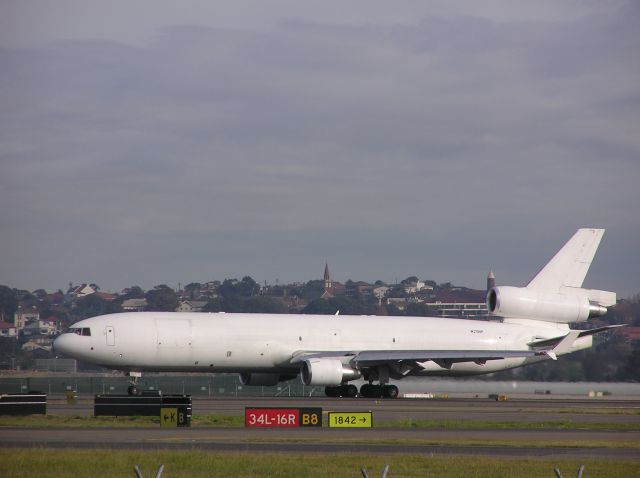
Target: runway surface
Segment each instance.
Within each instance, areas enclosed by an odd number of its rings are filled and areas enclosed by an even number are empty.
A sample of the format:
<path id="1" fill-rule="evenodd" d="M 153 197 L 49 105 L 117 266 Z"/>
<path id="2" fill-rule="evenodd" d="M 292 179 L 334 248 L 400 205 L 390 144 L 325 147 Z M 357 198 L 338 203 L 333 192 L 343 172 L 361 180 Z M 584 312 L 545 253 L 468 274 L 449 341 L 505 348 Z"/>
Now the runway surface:
<path id="1" fill-rule="evenodd" d="M 280 452 L 285 453 L 353 453 L 454 454 L 498 456 L 611 458 L 640 460 L 640 449 L 628 447 L 628 443 L 640 443 L 640 400 L 517 400 L 497 402 L 486 399 L 409 400 L 379 400 L 306 398 L 209 399 L 193 398 L 193 414 L 214 414 L 243 415 L 245 407 L 320 407 L 324 411 L 373 411 L 373 429 L 340 429 L 318 428 L 273 429 L 217 428 L 91 428 L 57 429 L 0 428 L 0 447 L 108 448 L 119 449 L 198 449 L 218 451 Z M 506 429 L 476 429 L 376 428 L 381 422 L 408 418 L 453 420 L 458 421 L 531 422 L 568 421 L 580 423 L 630 423 L 639 425 L 632 431 L 574 429 L 566 430 Z M 87 399 L 68 406 L 61 398 L 49 400 L 48 414 L 92 415 L 92 401 Z"/>

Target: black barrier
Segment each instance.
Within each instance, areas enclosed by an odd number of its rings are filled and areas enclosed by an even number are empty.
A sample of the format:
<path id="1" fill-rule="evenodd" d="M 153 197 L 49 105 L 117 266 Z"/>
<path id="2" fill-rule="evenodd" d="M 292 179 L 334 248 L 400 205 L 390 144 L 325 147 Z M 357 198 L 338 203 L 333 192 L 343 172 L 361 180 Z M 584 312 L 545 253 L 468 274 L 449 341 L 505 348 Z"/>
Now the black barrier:
<path id="1" fill-rule="evenodd" d="M 151 416 L 162 417 L 161 412 L 167 409 L 175 409 L 177 418 L 175 426 L 180 426 L 189 427 L 191 423 L 192 407 L 192 400 L 190 395 L 161 395 L 157 393 L 153 395 L 134 396 L 126 395 L 95 395 L 94 402 L 94 416 Z"/>
<path id="2" fill-rule="evenodd" d="M 0 394 L 0 415 L 19 415 L 42 414 L 46 414 L 47 394 L 42 392 L 28 392 L 30 393 L 16 394 Z"/>

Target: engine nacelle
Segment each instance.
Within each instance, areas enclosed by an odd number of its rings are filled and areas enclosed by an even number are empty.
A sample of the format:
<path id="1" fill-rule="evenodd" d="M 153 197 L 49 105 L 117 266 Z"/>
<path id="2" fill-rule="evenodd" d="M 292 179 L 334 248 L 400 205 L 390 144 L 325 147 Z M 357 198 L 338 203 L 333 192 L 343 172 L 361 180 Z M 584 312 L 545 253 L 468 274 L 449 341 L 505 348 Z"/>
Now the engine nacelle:
<path id="1" fill-rule="evenodd" d="M 342 364 L 339 359 L 321 358 L 314 358 L 303 361 L 301 378 L 304 385 L 321 386 L 336 386 L 340 385 L 346 381 L 357 379 L 361 377 L 360 372 Z"/>
<path id="2" fill-rule="evenodd" d="M 607 311 L 606 307 L 590 302 L 587 296 L 542 292 L 530 289 L 504 286 L 492 288 L 487 295 L 487 307 L 492 314 L 512 318 L 521 318 L 559 323 L 581 322 L 590 318 L 604 315 Z"/>
<path id="3" fill-rule="evenodd" d="M 293 375 L 285 375 L 274 373 L 240 373 L 240 381 L 242 385 L 249 386 L 275 386 L 280 382 L 289 380 L 296 377 Z"/>

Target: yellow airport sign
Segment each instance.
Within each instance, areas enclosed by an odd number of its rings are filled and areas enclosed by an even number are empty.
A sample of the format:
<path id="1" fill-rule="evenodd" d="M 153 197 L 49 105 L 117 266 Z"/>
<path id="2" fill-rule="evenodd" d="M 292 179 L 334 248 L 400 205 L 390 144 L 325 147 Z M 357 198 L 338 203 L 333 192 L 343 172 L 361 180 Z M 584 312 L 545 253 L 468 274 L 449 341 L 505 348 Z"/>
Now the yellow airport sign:
<path id="1" fill-rule="evenodd" d="M 178 408 L 160 408 L 160 421 L 161 427 L 174 427 L 174 428 L 178 426 Z"/>
<path id="2" fill-rule="evenodd" d="M 328 412 L 328 426 L 331 428 L 370 428 L 373 426 L 372 417 L 372 412 Z"/>

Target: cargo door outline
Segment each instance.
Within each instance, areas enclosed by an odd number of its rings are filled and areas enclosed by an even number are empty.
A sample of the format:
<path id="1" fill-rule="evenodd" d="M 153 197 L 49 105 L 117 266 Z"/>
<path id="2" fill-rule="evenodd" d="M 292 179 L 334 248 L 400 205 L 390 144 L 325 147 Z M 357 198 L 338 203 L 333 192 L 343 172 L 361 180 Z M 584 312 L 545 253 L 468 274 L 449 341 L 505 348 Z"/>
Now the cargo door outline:
<path id="1" fill-rule="evenodd" d="M 115 331 L 113 326 L 112 326 L 107 325 L 105 329 L 106 331 L 106 342 L 107 346 L 115 346 Z"/>
<path id="2" fill-rule="evenodd" d="M 192 325 L 192 321 L 188 319 L 156 319 L 157 346 L 158 360 L 162 363 L 174 365 L 191 363 L 192 359 L 192 344 L 193 338 Z"/>

